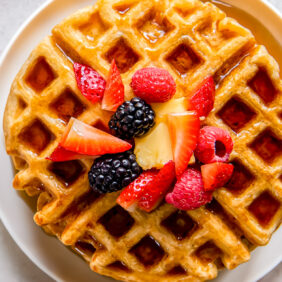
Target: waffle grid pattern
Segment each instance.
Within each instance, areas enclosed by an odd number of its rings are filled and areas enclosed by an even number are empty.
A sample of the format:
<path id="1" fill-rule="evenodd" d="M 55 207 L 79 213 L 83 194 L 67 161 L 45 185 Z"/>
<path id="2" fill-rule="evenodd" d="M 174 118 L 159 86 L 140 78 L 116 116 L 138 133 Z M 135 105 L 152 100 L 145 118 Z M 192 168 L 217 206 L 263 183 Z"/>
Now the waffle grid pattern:
<path id="1" fill-rule="evenodd" d="M 123 1 L 99 0 L 96 5 L 81 10 L 54 28 L 51 36 L 44 39 L 32 53 L 13 83 L 6 110 L 4 127 L 7 152 L 12 156 L 16 169 L 20 171 L 15 176 L 14 183 L 15 189 L 24 189 L 30 196 L 38 195 L 38 210 L 34 218 L 37 224 L 82 255 L 90 264 L 91 268 L 98 273 L 127 281 L 199 281 L 215 278 L 221 261 L 226 268 L 231 269 L 248 260 L 250 256 L 248 245 L 256 246 L 266 244 L 281 221 L 282 214 L 281 157 L 282 138 L 281 125 L 281 84 L 278 65 L 263 46 L 257 46 L 251 33 L 210 3 L 204 4 L 197 0 L 153 1 Z M 235 192 L 224 187 L 215 192 L 215 199 L 223 209 L 223 217 L 218 211 L 203 207 L 186 213 L 196 226 L 190 233 L 181 220 L 174 224 L 183 229 L 190 235 L 181 240 L 177 239 L 170 228 L 163 225 L 163 221 L 177 210 L 173 207 L 163 203 L 157 210 L 149 214 L 138 211 L 121 213 L 117 210 L 115 201 L 119 192 L 99 197 L 90 192 L 86 173 L 90 167 L 92 160 L 66 162 L 56 165 L 45 159 L 55 148 L 70 116 L 75 116 L 87 123 L 105 129 L 110 116 L 97 105 L 93 105 L 82 96 L 77 88 L 71 62 L 76 61 L 88 64 L 106 78 L 113 56 L 122 74 L 127 100 L 134 96 L 129 86 L 133 73 L 138 69 L 151 65 L 168 69 L 177 82 L 177 97 L 189 96 L 192 90 L 208 75 L 213 75 L 217 84 L 215 107 L 204 123 L 226 128 L 232 136 L 235 145 L 231 158 L 238 161 L 254 176 L 245 188 Z M 252 80 L 259 72 L 276 92 L 269 101 L 260 93 L 256 93 L 256 82 Z M 256 205 L 260 206 L 260 195 L 269 195 L 261 202 L 272 206 L 272 213 L 266 223 L 257 218 Z M 238 107 L 226 104 L 234 98 L 245 105 L 241 121 L 232 118 Z M 205 260 L 198 254 L 198 250 L 210 243 L 216 247 L 211 250 L 204 250 Z M 120 236 L 113 236 L 113 224 L 131 223 L 129 226 L 121 224 Z M 63 102 L 61 108 L 51 107 L 61 98 Z M 101 222 L 101 217 L 113 210 L 106 222 Z M 139 247 L 138 243 L 147 237 L 148 245 Z M 272 144 L 268 150 L 267 142 Z"/>

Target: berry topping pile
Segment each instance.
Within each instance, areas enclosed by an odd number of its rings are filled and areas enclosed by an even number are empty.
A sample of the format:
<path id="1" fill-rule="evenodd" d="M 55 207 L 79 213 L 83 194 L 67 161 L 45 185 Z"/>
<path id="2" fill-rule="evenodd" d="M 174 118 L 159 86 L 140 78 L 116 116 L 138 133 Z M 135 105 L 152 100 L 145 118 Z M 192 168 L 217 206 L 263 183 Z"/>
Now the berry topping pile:
<path id="1" fill-rule="evenodd" d="M 110 155 L 104 155 L 96 159 L 93 164 L 88 174 L 89 182 L 91 187 L 95 190 L 102 193 L 109 193 L 114 192 L 120 190 L 128 185 L 137 178 L 140 174 L 142 170 L 136 161 L 135 155 L 130 150 L 123 153 L 116 154 Z"/>
<path id="2" fill-rule="evenodd" d="M 117 136 L 123 139 L 130 139 L 134 137 L 138 137 L 143 135 L 149 131 L 154 125 L 155 114 L 150 105 L 149 106 L 146 102 L 139 98 L 135 97 L 131 101 L 127 101 L 122 104 L 117 110 L 109 122 L 109 126 L 115 136 Z"/>
<path id="3" fill-rule="evenodd" d="M 182 210 L 192 210 L 206 204 L 212 200 L 212 193 L 216 189 L 224 186 L 232 176 L 233 170 L 233 165 L 227 163 L 233 148 L 233 142 L 227 130 L 211 126 L 205 126 L 201 128 L 201 120 L 206 118 L 213 108 L 215 97 L 215 85 L 212 77 L 208 77 L 187 97 L 173 98 L 176 92 L 176 85 L 173 78 L 167 70 L 151 67 L 140 69 L 134 74 L 130 85 L 135 96 L 129 102 L 124 99 L 128 95 L 122 81 L 122 77 L 114 60 L 110 67 L 107 81 L 91 67 L 75 63 L 74 72 L 78 87 L 84 97 L 93 103 L 100 103 L 101 110 L 113 112 L 108 124 L 112 134 L 107 133 L 74 118 L 70 119 L 58 145 L 47 159 L 54 161 L 65 161 L 84 158 L 96 158 L 88 174 L 89 182 L 92 189 L 101 193 L 110 193 L 123 189 L 117 200 L 118 204 L 130 211 L 137 208 L 146 212 L 152 212 L 164 198 L 168 203 Z"/>
<path id="4" fill-rule="evenodd" d="M 194 209 L 206 204 L 212 200 L 212 192 L 217 188 L 219 188 L 225 185 L 231 177 L 233 172 L 233 165 L 224 163 L 226 161 L 228 161 L 230 154 L 233 148 L 232 140 L 228 132 L 219 128 L 210 126 L 206 126 L 199 130 L 199 137 L 196 145 L 195 156 L 198 162 L 196 168 L 192 168 L 186 167 L 184 172 L 178 177 L 178 181 L 174 187 L 173 191 L 166 196 L 166 201 L 179 209 L 188 210 Z M 216 144 L 217 140 L 221 141 L 220 146 Z M 200 163 L 208 163 L 202 165 Z"/>

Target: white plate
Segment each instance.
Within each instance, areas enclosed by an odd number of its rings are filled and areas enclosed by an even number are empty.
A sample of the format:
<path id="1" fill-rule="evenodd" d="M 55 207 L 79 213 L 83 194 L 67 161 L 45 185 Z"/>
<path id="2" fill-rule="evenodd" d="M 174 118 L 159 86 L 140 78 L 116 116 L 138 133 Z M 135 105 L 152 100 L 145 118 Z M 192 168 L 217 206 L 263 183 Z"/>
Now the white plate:
<path id="1" fill-rule="evenodd" d="M 56 281 L 80 282 L 93 281 L 99 281 L 104 282 L 113 280 L 96 274 L 90 270 L 88 266 L 82 259 L 75 255 L 55 238 L 46 235 L 33 221 L 33 212 L 24 193 L 17 192 L 12 187 L 13 171 L 10 159 L 5 152 L 2 125 L 0 131 L 0 154 L 1 158 L 0 167 L 1 174 L 0 181 L 1 192 L 0 203 L 0 217 L 11 235 L 18 245 L 34 263 Z M 82 7 L 93 4 L 94 0 L 57 0 L 55 1 L 48 1 L 29 18 L 15 36 L 2 56 L 0 63 L 0 87 L 1 91 L 0 110 L 1 125 L 2 123 L 3 114 L 11 83 L 19 69 L 24 62 L 31 51 L 42 38 L 49 34 L 52 27 L 66 17 Z M 256 281 L 268 272 L 282 260 L 282 247 L 281 243 L 282 231 L 281 227 L 273 236 L 269 244 L 262 248 L 258 248 L 252 253 L 250 262 L 244 264 L 232 271 L 222 271 L 216 281 L 222 281 L 235 282 Z M 261 0 L 225 0 L 227 2 L 240 7 L 259 19 L 263 19 L 264 26 L 269 29 L 278 42 L 282 45 L 281 29 L 282 25 L 282 20 L 279 12 L 275 11 L 272 7 Z"/>

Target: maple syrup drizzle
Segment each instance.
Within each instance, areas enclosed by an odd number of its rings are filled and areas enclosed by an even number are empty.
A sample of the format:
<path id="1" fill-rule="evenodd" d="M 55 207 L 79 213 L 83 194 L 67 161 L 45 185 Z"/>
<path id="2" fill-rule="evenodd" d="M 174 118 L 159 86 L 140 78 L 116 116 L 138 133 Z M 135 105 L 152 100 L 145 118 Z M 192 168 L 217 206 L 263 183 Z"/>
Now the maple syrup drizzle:
<path id="1" fill-rule="evenodd" d="M 230 17 L 235 19 L 243 26 L 251 30 L 258 43 L 264 45 L 272 56 L 274 57 L 280 66 L 282 66 L 282 48 L 280 44 L 266 27 L 260 21 L 250 14 L 237 7 L 223 2 L 218 0 L 201 0 L 204 2 L 211 2 L 226 13 Z M 282 68 L 280 68 L 280 75 L 282 75 Z M 261 20 L 263 21 L 263 17 Z"/>
<path id="2" fill-rule="evenodd" d="M 217 114 L 233 131 L 238 132 L 248 123 L 256 116 L 256 113 L 238 97 L 232 97 L 221 109 Z"/>
<path id="3" fill-rule="evenodd" d="M 70 89 L 66 89 L 58 98 L 53 101 L 50 105 L 51 110 L 55 112 L 61 120 L 62 119 L 64 122 L 68 122 L 71 117 L 75 117 L 75 118 L 82 114 L 82 113 L 86 108 L 86 107 L 76 96 Z"/>
<path id="4" fill-rule="evenodd" d="M 128 273 L 132 271 L 126 266 L 126 264 L 120 261 L 116 261 L 112 263 L 107 266 L 108 268 L 112 268 L 113 270 L 117 270 L 125 272 L 129 272 Z"/>
<path id="5" fill-rule="evenodd" d="M 53 135 L 45 125 L 38 119 L 37 119 L 32 122 L 32 124 L 22 129 L 22 130 L 18 137 L 19 137 L 20 142 L 24 144 L 37 154 L 39 154 L 47 147 L 50 142 L 54 137 Z"/>
<path id="6" fill-rule="evenodd" d="M 111 235 L 117 238 L 121 237 L 123 235 L 128 232 L 134 223 L 134 219 L 132 218 L 128 212 L 118 205 L 117 205 L 105 214 L 99 219 L 99 221 Z"/>
<path id="7" fill-rule="evenodd" d="M 113 8 L 119 13 L 119 14 L 123 16 L 124 15 L 131 9 L 132 5 L 127 5 L 123 4 L 125 5 L 118 5 Z"/>
<path id="8" fill-rule="evenodd" d="M 195 51 L 186 44 L 180 44 L 180 45 L 176 47 L 177 48 L 173 50 L 171 54 L 170 53 L 166 59 L 170 64 L 171 64 L 181 77 L 185 77 L 188 71 L 197 66 L 202 62 L 201 58 L 197 55 Z"/>
<path id="9" fill-rule="evenodd" d="M 262 133 L 257 136 L 253 142 L 249 145 L 252 150 L 267 163 L 271 163 L 282 154 L 282 140 L 281 140 L 274 134 L 270 128 L 266 128 Z"/>
<path id="10" fill-rule="evenodd" d="M 135 52 L 127 43 L 125 39 L 121 38 L 120 38 L 113 47 L 108 50 L 105 55 L 105 57 L 108 61 L 110 64 L 113 59 L 114 59 L 118 68 L 121 73 L 125 73 L 127 71 L 135 64 L 136 64 L 139 59 L 139 57 Z"/>
<path id="11" fill-rule="evenodd" d="M 54 174 L 55 174 L 58 179 L 63 183 L 65 187 L 68 187 L 74 183 L 85 171 L 85 169 L 79 161 L 75 160 L 71 161 L 59 162 L 53 162 L 48 166 L 48 170 Z"/>
<path id="12" fill-rule="evenodd" d="M 177 240 L 182 240 L 188 236 L 190 234 L 196 229 L 197 225 L 187 214 L 186 212 L 182 211 L 176 211 L 176 212 L 167 217 L 165 220 L 163 220 L 161 224 L 174 234 Z"/>
<path id="13" fill-rule="evenodd" d="M 274 198 L 268 191 L 264 191 L 259 197 L 254 200 L 248 208 L 248 209 L 257 219 L 260 224 L 264 227 L 266 227 L 279 209 L 280 205 L 279 201 Z"/>
<path id="14" fill-rule="evenodd" d="M 27 84 L 31 86 L 35 91 L 35 92 L 40 93 L 56 78 L 56 76 L 54 72 L 44 57 L 39 57 L 36 62 L 26 79 Z"/>
<path id="15" fill-rule="evenodd" d="M 164 250 L 163 250 L 158 242 L 151 236 L 147 235 L 140 241 L 136 245 L 131 248 L 130 253 L 134 254 L 137 258 L 144 266 L 148 267 L 156 264 L 159 263 L 165 254 Z"/>

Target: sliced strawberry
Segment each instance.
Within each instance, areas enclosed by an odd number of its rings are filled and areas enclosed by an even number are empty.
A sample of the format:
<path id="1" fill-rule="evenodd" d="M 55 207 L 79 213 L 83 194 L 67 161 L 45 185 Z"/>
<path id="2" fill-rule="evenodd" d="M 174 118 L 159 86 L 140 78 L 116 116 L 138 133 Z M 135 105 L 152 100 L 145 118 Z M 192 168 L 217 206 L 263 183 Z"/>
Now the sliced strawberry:
<path id="1" fill-rule="evenodd" d="M 112 154 L 126 151 L 131 149 L 132 145 L 125 141 L 111 135 L 103 131 L 93 127 L 78 120 L 74 118 L 71 118 L 68 124 L 60 142 L 60 145 L 65 149 L 81 154 L 94 156 L 108 154 Z"/>
<path id="2" fill-rule="evenodd" d="M 211 191 L 216 189 L 225 185 L 232 175 L 233 171 L 233 166 L 232 164 L 228 164 L 217 162 L 216 163 L 206 164 L 201 166 L 201 171 L 203 180 L 204 188 L 205 191 Z"/>
<path id="3" fill-rule="evenodd" d="M 128 210 L 133 210 L 144 191 L 144 190 L 148 185 L 148 184 L 152 182 L 154 178 L 158 173 L 158 171 L 156 170 L 150 170 L 144 172 L 136 179 L 122 191 L 117 200 L 117 203 L 125 209 Z"/>
<path id="4" fill-rule="evenodd" d="M 188 110 L 193 110 L 197 111 L 199 116 L 204 116 L 206 117 L 213 108 L 215 95 L 215 86 L 213 78 L 210 75 L 209 77 L 205 79 L 197 89 L 189 100 L 188 103 Z"/>
<path id="5" fill-rule="evenodd" d="M 120 73 L 117 67 L 114 59 L 113 58 L 111 65 L 110 71 L 109 72 L 109 76 L 107 81 L 105 90 L 102 102 L 102 109 L 110 111 L 116 111 L 116 110 L 124 101 L 124 86 L 121 77 Z"/>
<path id="6" fill-rule="evenodd" d="M 64 149 L 62 146 L 58 145 L 49 157 L 45 158 L 54 162 L 68 161 L 71 160 L 80 159 L 88 157 L 88 156 L 83 155 Z"/>
<path id="7" fill-rule="evenodd" d="M 153 180 L 146 186 L 142 195 L 138 203 L 138 207 L 143 210 L 147 212 L 149 212 L 156 208 L 160 202 L 163 198 L 168 189 L 170 188 L 173 183 L 175 179 L 175 165 L 173 161 L 169 161 L 169 162 L 165 164 L 163 168 L 159 171 L 157 175 L 153 177 Z"/>
<path id="8" fill-rule="evenodd" d="M 175 113 L 168 114 L 168 122 L 173 152 L 176 170 L 176 174 L 178 178 L 184 171 L 187 167 L 194 150 L 196 148 L 200 127 L 200 121 L 198 115 L 195 111 L 189 111 L 191 112 Z"/>
<path id="9" fill-rule="evenodd" d="M 77 63 L 74 63 L 73 68 L 74 68 L 75 76 L 77 83 L 78 87 L 80 90 L 83 96 L 85 96 L 87 99 L 93 103 L 95 103 L 102 100 L 103 95 L 105 90 L 106 82 L 102 76 L 96 71 L 91 68 L 91 67 Z"/>

